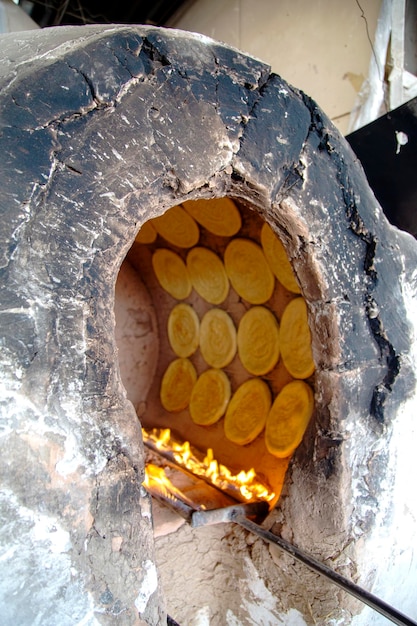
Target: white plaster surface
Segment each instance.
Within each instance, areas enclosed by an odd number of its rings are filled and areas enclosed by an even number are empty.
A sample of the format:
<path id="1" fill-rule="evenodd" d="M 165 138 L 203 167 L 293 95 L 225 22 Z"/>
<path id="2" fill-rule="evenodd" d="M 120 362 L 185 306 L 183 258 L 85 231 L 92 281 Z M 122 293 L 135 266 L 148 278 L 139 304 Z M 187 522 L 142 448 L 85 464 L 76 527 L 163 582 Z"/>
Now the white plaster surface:
<path id="1" fill-rule="evenodd" d="M 272 626 L 276 621 L 276 617 L 277 603 L 275 598 L 267 588 L 264 582 L 260 577 L 252 561 L 247 556 L 244 560 L 245 583 L 241 582 L 242 590 L 242 603 L 251 619 L 254 624 L 262 623 L 266 626 Z M 244 588 L 247 584 L 247 589 Z"/>
<path id="2" fill-rule="evenodd" d="M 192 625 L 189 626 L 210 626 L 210 611 L 209 606 L 206 605 L 201 608 L 196 612 L 195 617 L 192 621 Z"/>
<path id="3" fill-rule="evenodd" d="M 380 503 L 375 526 L 366 543 L 366 549 L 362 555 L 362 566 L 364 570 L 371 567 L 374 571 L 375 583 L 370 591 L 403 613 L 417 621 L 417 598 L 416 591 L 417 569 L 417 499 L 415 495 L 415 463 L 417 444 L 417 398 L 413 397 L 403 403 L 396 415 L 395 421 L 382 444 L 389 449 L 389 464 L 386 474 L 384 495 Z M 403 284 L 403 289 L 407 313 L 415 332 L 410 345 L 409 366 L 417 374 L 417 301 L 415 287 L 417 283 L 417 269 L 409 282 Z M 363 612 L 352 619 L 352 626 L 375 626 L 392 623 L 368 607 Z"/>
<path id="4" fill-rule="evenodd" d="M 141 585 L 140 592 L 135 601 L 135 606 L 140 614 L 144 612 L 151 596 L 156 591 L 158 584 L 158 580 L 156 566 L 152 561 L 148 560 L 142 564 L 142 568 L 144 575 Z"/>
<path id="5" fill-rule="evenodd" d="M 7 522 L 3 520 L 0 532 L 1 543 L 7 543 L 8 549 L 2 556 L 0 561 L 2 572 L 0 579 L 0 605 L 2 609 L 1 623 L 8 626 L 22 625 L 39 626 L 72 626 L 76 624 L 87 624 L 91 626 L 98 624 L 92 610 L 93 604 L 91 598 L 86 594 L 77 593 L 77 578 L 79 574 L 73 569 L 71 561 L 71 545 L 69 533 L 61 527 L 58 519 L 37 513 L 18 503 L 14 495 L 8 490 L 0 491 L 0 508 L 8 510 L 9 515 L 14 507 L 14 520 Z M 56 601 L 63 588 L 67 589 L 68 599 L 71 603 L 71 615 L 65 609 L 61 612 Z M 33 576 L 28 576 L 27 570 L 32 562 L 34 567 Z M 36 559 L 42 559 L 43 569 L 36 568 Z M 17 605 L 12 599 L 17 596 L 21 599 Z M 20 532 L 15 532 L 18 527 Z"/>

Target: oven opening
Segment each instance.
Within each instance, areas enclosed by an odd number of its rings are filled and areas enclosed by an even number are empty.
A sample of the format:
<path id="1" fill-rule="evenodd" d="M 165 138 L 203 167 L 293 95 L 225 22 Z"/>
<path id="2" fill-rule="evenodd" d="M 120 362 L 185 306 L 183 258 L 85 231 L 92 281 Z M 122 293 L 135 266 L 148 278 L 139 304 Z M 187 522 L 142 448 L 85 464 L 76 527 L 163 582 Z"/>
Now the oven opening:
<path id="1" fill-rule="evenodd" d="M 301 441 L 314 412 L 314 365 L 306 302 L 280 239 L 258 211 L 236 199 L 226 198 L 190 200 L 143 224 L 122 266 L 116 286 L 116 336 L 122 380 L 142 425 L 143 438 L 147 450 L 146 487 L 154 496 L 187 518 L 189 511 L 220 508 L 237 503 L 268 503 L 259 509 L 263 514 L 275 506 L 280 496 L 290 460 Z"/>

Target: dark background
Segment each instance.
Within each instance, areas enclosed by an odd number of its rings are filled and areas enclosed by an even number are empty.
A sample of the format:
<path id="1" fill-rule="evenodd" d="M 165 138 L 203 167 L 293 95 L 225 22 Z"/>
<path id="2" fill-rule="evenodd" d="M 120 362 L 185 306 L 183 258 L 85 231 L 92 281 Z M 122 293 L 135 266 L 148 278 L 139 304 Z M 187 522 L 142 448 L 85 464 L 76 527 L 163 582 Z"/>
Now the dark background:
<path id="1" fill-rule="evenodd" d="M 146 24 L 161 26 L 165 25 L 178 9 L 185 4 L 184 0 L 116 0 L 110 3 L 99 0 L 34 0 L 30 2 L 26 0 L 21 0 L 20 5 L 41 27 L 75 24 L 114 23 L 123 23 Z"/>

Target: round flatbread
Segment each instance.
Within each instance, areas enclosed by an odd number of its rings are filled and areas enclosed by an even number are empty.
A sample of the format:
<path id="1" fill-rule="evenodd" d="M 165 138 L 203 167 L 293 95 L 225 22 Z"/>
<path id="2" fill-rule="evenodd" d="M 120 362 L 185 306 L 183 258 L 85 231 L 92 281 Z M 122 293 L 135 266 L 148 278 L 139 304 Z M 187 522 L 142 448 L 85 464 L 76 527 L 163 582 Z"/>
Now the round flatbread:
<path id="1" fill-rule="evenodd" d="M 195 247 L 187 254 L 187 266 L 193 287 L 202 298 L 211 304 L 217 305 L 222 303 L 227 297 L 229 290 L 229 282 L 222 260 L 212 251 L 203 247 Z"/>
<path id="2" fill-rule="evenodd" d="M 282 360 L 287 370 L 294 378 L 303 379 L 307 378 L 314 373 L 315 367 L 312 354 L 310 329 L 308 324 L 307 307 L 303 298 L 299 297 L 291 301 L 284 310 L 281 320 L 280 331 L 280 347 Z"/>
<path id="3" fill-rule="evenodd" d="M 153 219 L 152 224 L 158 233 L 167 241 L 173 245 L 183 248 L 190 248 L 197 244 L 199 239 L 199 228 L 195 221 L 180 205 L 172 207 L 161 216 Z"/>
<path id="4" fill-rule="evenodd" d="M 236 353 L 237 344 L 236 337 L 236 330 L 232 319 L 223 309 L 213 308 L 206 313 L 201 320 L 200 329 L 200 351 L 205 361 L 210 367 L 217 368 L 222 368 L 228 365 L 233 359 Z"/>
<path id="5" fill-rule="evenodd" d="M 192 362 L 185 358 L 180 358 L 171 362 L 168 366 L 162 378 L 160 390 L 160 398 L 162 406 L 169 412 L 178 412 L 186 408 L 189 404 L 192 390 L 197 378 L 197 374 Z"/>
<path id="6" fill-rule="evenodd" d="M 226 198 L 203 199 L 188 201 L 182 205 L 187 212 L 200 224 L 210 232 L 216 235 L 229 237 L 234 235 L 241 229 L 241 217 L 239 211 L 232 199 Z"/>
<path id="7" fill-rule="evenodd" d="M 313 392 L 309 385 L 303 381 L 299 380 L 287 384 L 281 391 L 276 398 L 267 417 L 265 435 L 265 443 L 267 448 L 270 453 L 279 458 L 285 458 L 291 455 L 301 442 L 304 434 L 313 412 L 314 406 L 314 397 Z"/>
<path id="8" fill-rule="evenodd" d="M 173 307 L 170 313 L 167 326 L 168 338 L 171 346 L 176 355 L 183 358 L 191 356 L 197 349 L 199 345 L 199 319 L 197 314 L 191 305 L 185 303 L 181 303 Z"/>
<path id="9" fill-rule="evenodd" d="M 300 287 L 296 279 L 290 262 L 283 245 L 277 236 L 273 231 L 269 225 L 265 222 L 262 227 L 261 232 L 261 241 L 263 250 L 267 261 L 272 271 L 279 281 L 285 288 L 294 293 L 300 293 Z"/>
<path id="10" fill-rule="evenodd" d="M 278 361 L 280 352 L 279 343 L 279 325 L 273 313 L 268 309 L 262 306 L 253 306 L 243 316 L 240 321 L 237 334 L 237 344 L 239 357 L 242 364 L 248 372 L 256 376 L 261 376 L 271 371 L 275 366 Z"/>
<path id="11" fill-rule="evenodd" d="M 186 265 L 179 255 L 169 249 L 161 248 L 154 252 L 152 259 L 152 265 L 157 279 L 162 288 L 174 298 L 180 300 L 187 298 L 190 294 L 192 289 L 192 285 Z"/>
<path id="12" fill-rule="evenodd" d="M 274 289 L 275 279 L 273 274 L 267 262 L 261 247 L 251 240 L 238 238 L 231 241 L 226 248 L 224 256 L 224 262 L 226 271 L 231 283 L 237 294 L 251 304 L 263 304 L 271 297 Z"/>
<path id="13" fill-rule="evenodd" d="M 229 402 L 224 421 L 224 428 L 225 436 L 232 442 L 239 445 L 245 445 L 250 443 L 261 433 L 264 428 L 271 404 L 271 394 L 268 385 L 259 378 L 253 378 L 243 383 L 236 391 Z"/>
<path id="14" fill-rule="evenodd" d="M 206 426 L 214 424 L 223 416 L 229 402 L 231 393 L 230 383 L 228 377 L 222 370 L 216 369 L 209 369 L 202 373 L 197 380 L 192 390 L 189 407 L 191 418 L 196 424 Z"/>
<path id="15" fill-rule="evenodd" d="M 148 244 L 152 243 L 156 240 L 157 236 L 157 232 L 151 222 L 148 221 L 143 224 L 138 233 L 135 240 L 136 242 L 144 244 Z"/>

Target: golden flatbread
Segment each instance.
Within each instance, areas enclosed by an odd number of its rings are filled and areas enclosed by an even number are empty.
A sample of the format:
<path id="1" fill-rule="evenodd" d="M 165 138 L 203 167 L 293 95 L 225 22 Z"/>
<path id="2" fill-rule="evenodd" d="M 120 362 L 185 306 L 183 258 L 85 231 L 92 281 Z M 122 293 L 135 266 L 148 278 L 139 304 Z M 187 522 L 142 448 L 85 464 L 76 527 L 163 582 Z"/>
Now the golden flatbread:
<path id="1" fill-rule="evenodd" d="M 173 245 L 183 248 L 190 248 L 197 244 L 199 237 L 199 229 L 194 219 L 179 205 L 173 207 L 167 211 L 161 216 L 153 219 L 151 223 L 158 233 L 167 241 Z"/>
<path id="2" fill-rule="evenodd" d="M 216 308 L 212 308 L 203 316 L 200 326 L 200 351 L 205 361 L 210 367 L 217 368 L 221 368 L 227 366 L 233 359 L 235 355 L 237 346 L 236 337 L 236 330 L 233 322 L 231 318 L 224 310 Z"/>
<path id="3" fill-rule="evenodd" d="M 167 328 L 169 341 L 172 348 L 176 355 L 184 358 L 192 355 L 197 349 L 199 345 L 199 319 L 197 314 L 191 305 L 185 303 L 181 303 L 173 307 L 169 315 Z"/>
<path id="4" fill-rule="evenodd" d="M 241 227 L 241 217 L 238 209 L 235 204 L 231 199 L 225 197 L 223 198 L 193 200 L 182 203 L 184 208 L 196 221 L 213 234 L 221 236 L 232 236 L 236 234 Z"/>
<path id="5" fill-rule="evenodd" d="M 314 399 L 313 392 L 309 385 L 303 381 L 298 380 L 289 383 L 283 388 L 276 398 L 267 417 L 265 435 L 265 443 L 267 448 L 270 453 L 279 458 L 287 458 L 300 444 L 313 412 L 314 406 Z"/>
<path id="6" fill-rule="evenodd" d="M 186 265 L 179 255 L 168 249 L 160 248 L 155 251 L 152 257 L 152 264 L 156 277 L 162 288 L 178 301 L 186 298 L 190 295 L 192 289 L 192 285 Z"/>
<path id="7" fill-rule="evenodd" d="M 313 359 L 311 345 L 311 335 L 307 315 L 307 307 L 303 298 L 297 297 L 288 304 L 284 311 L 281 319 L 280 332 L 280 347 L 282 360 L 287 370 L 294 378 L 303 379 L 307 378 L 312 375 L 315 369 L 315 365 Z"/>
<path id="8" fill-rule="evenodd" d="M 151 222 L 148 221 L 143 224 L 138 233 L 135 240 L 136 242 L 144 244 L 148 244 L 152 243 L 156 240 L 157 236 L 157 232 Z"/>
<path id="9" fill-rule="evenodd" d="M 253 306 L 242 317 L 239 324 L 237 335 L 237 344 L 239 357 L 242 364 L 249 373 L 260 377 L 273 369 L 278 361 L 280 352 L 279 343 L 279 325 L 273 313 L 265 307 L 261 306 Z"/>
<path id="10" fill-rule="evenodd" d="M 261 247 L 249 239 L 238 238 L 232 240 L 228 245 L 225 251 L 224 260 L 226 272 L 233 287 L 240 297 L 252 304 L 263 304 L 271 297 L 274 289 L 275 279 L 273 274 L 267 262 Z"/>
<path id="11" fill-rule="evenodd" d="M 209 369 L 202 373 L 197 380 L 192 390 L 189 407 L 191 418 L 196 424 L 207 426 L 215 423 L 223 416 L 229 401 L 231 393 L 230 383 L 226 374 L 221 369 Z"/>
<path id="12" fill-rule="evenodd" d="M 252 378 L 245 382 L 236 390 L 229 403 L 225 417 L 224 426 L 225 436 L 231 441 L 239 445 L 245 445 L 252 442 L 263 430 L 271 404 L 271 394 L 268 386 L 265 382 L 258 378 Z"/>
<path id="13" fill-rule="evenodd" d="M 203 247 L 195 247 L 189 251 L 187 258 L 187 266 L 193 287 L 202 298 L 211 304 L 221 304 L 226 298 L 229 291 L 229 282 L 222 260 L 212 251 Z"/>
<path id="14" fill-rule="evenodd" d="M 182 357 L 171 362 L 168 366 L 162 378 L 160 390 L 160 398 L 162 406 L 169 412 L 178 412 L 186 408 L 189 403 L 193 387 L 197 379 L 197 374 L 193 365 L 190 360 Z"/>
<path id="15" fill-rule="evenodd" d="M 272 271 L 279 281 L 285 288 L 294 293 L 300 293 L 300 288 L 293 272 L 292 267 L 285 250 L 281 242 L 269 225 L 265 222 L 261 230 L 261 241 L 263 250 L 268 263 Z"/>

